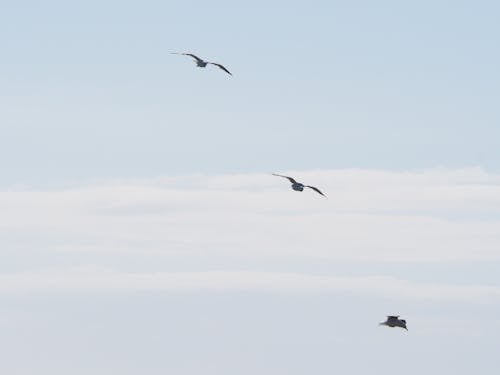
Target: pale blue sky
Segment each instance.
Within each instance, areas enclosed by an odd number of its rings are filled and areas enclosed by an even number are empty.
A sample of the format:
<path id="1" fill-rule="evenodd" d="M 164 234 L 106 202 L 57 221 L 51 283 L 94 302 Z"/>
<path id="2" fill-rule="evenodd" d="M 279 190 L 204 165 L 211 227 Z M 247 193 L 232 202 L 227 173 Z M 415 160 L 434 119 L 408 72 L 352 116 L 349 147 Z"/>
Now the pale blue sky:
<path id="1" fill-rule="evenodd" d="M 498 333 L 500 329 L 500 110 L 500 46 L 499 3 L 495 1 L 251 1 L 17 1 L 0 5 L 0 354 L 0 374 L 81 375 L 138 374 L 213 375 L 409 374 L 497 375 L 498 369 Z M 271 172 L 288 173 L 327 192 L 328 200 L 310 191 L 297 194 Z M 190 59 L 169 52 L 190 52 L 225 65 L 235 74 L 231 77 L 214 67 L 198 70 Z M 409 333 L 377 326 L 386 314 L 400 314 L 408 320 Z"/>
<path id="2" fill-rule="evenodd" d="M 443 166 L 455 167 L 478 165 L 498 172 L 500 78 L 499 26 L 497 20 L 500 7 L 495 1 L 425 1 L 279 2 L 185 1 L 88 1 L 79 3 L 60 1 L 22 1 L 3 4 L 0 19 L 2 58 L 0 63 L 1 129 L 1 184 L 45 184 L 53 181 L 86 180 L 95 178 L 153 176 L 200 172 L 215 173 L 349 167 L 409 169 Z M 197 70 L 189 59 L 168 54 L 172 51 L 190 51 L 225 64 L 235 73 L 232 78 L 215 69 Z"/>

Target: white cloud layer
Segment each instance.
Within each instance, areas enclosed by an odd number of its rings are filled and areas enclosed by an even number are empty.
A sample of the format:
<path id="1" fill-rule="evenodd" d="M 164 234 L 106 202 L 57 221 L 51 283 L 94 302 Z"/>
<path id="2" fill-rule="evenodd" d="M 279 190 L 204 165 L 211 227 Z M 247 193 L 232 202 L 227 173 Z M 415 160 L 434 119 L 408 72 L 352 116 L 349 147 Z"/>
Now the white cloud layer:
<path id="1" fill-rule="evenodd" d="M 407 371 L 416 354 L 431 360 L 412 371 L 419 374 L 440 363 L 444 373 L 457 358 L 473 365 L 461 372 L 473 372 L 477 364 L 494 359 L 500 300 L 500 279 L 496 268 L 500 261 L 500 177 L 475 168 L 460 170 L 439 169 L 404 173 L 368 170 L 278 171 L 325 190 L 328 200 L 309 190 L 299 193 L 291 190 L 287 181 L 269 174 L 171 177 L 131 181 L 109 181 L 54 190 L 28 188 L 0 191 L 0 301 L 4 301 L 0 310 L 1 348 L 5 354 L 4 373 L 54 372 L 54 363 L 67 362 L 58 373 L 68 373 L 81 367 L 83 373 L 136 373 L 140 372 L 196 374 L 212 363 L 213 373 L 319 373 L 333 363 L 332 371 L 363 373 L 368 368 L 381 368 L 386 374 Z M 385 315 L 395 313 L 409 320 L 409 333 L 376 325 Z M 400 363 L 391 370 L 395 360 L 378 362 L 392 346 Z M 244 372 L 247 364 L 261 364 Z"/>
<path id="2" fill-rule="evenodd" d="M 365 170 L 349 170 L 284 172 L 324 190 L 330 198 L 324 198 L 310 190 L 300 193 L 290 190 L 287 180 L 264 174 L 241 175 L 170 177 L 141 181 L 114 181 L 50 191 L 38 191 L 34 189 L 0 191 L 0 214 L 1 248 L 6 260 L 18 266 L 3 276 L 2 290 L 15 289 L 107 287 L 139 289 L 240 288 L 326 290 L 370 289 L 374 284 L 397 293 L 405 282 L 385 279 L 340 279 L 334 275 L 321 276 L 295 273 L 284 266 L 265 270 L 243 267 L 248 260 L 264 263 L 270 258 L 305 262 L 309 259 L 356 262 L 432 262 L 500 260 L 500 176 L 489 174 L 477 168 L 457 170 L 438 169 L 419 172 L 392 172 Z M 123 255 L 131 256 L 137 264 L 146 259 L 185 257 L 183 270 L 135 269 L 133 263 L 124 270 L 110 262 L 102 263 L 103 256 L 119 258 Z M 438 295 L 458 296 L 458 292 L 483 299 L 490 295 L 498 297 L 498 290 L 472 282 L 471 290 L 442 286 Z M 210 257 L 222 260 L 216 270 L 190 269 L 190 261 Z M 90 265 L 111 268 L 113 272 L 72 273 L 67 270 Z M 69 265 L 58 266 L 53 262 L 62 255 L 69 256 L 81 256 Z M 428 286 L 410 287 L 418 295 L 428 295 Z M 224 263 L 225 258 L 239 259 L 237 269 Z M 29 266 L 28 258 L 35 255 L 38 262 Z"/>
<path id="3" fill-rule="evenodd" d="M 414 301 L 435 301 L 478 303 L 500 303 L 500 287 L 481 285 L 460 286 L 456 285 L 442 285 L 427 283 L 416 283 L 385 276 L 373 277 L 344 277 L 322 276 L 293 273 L 275 272 L 176 272 L 132 273 L 116 272 L 99 268 L 84 267 L 72 269 L 29 273 L 25 272 L 0 276 L 0 292 L 5 294 L 14 293 L 47 292 L 56 293 L 67 291 L 97 291 L 101 292 L 126 291 L 211 291 L 215 292 L 220 291 L 249 291 L 271 293 L 290 293 L 294 294 L 311 293 L 344 293 L 362 295 L 368 295 L 372 297 L 389 297 L 400 300 L 407 299 Z"/>

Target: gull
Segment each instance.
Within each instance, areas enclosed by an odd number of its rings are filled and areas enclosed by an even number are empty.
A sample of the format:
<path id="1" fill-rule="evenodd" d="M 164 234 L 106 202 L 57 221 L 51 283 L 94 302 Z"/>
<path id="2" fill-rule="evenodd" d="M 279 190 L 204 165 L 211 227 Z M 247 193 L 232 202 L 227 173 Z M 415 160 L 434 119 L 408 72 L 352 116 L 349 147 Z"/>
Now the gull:
<path id="1" fill-rule="evenodd" d="M 291 186 L 293 190 L 302 192 L 304 189 L 304 187 L 307 187 L 326 197 L 319 189 L 313 186 L 304 185 L 304 184 L 297 182 L 294 178 L 282 175 L 272 173 L 274 174 L 271 175 L 282 177 L 288 179 L 292 184 Z"/>
<path id="2" fill-rule="evenodd" d="M 384 325 L 390 327 L 398 327 L 408 330 L 406 326 L 406 320 L 400 319 L 399 320 L 399 316 L 387 316 L 387 320 L 384 322 L 379 323 L 379 325 Z"/>
<path id="3" fill-rule="evenodd" d="M 171 54 L 182 55 L 192 57 L 195 61 L 196 65 L 201 68 L 205 67 L 209 64 L 214 65 L 218 67 L 222 70 L 231 75 L 233 74 L 222 65 L 217 63 L 206 61 L 200 58 L 193 54 L 189 53 L 178 53 L 174 52 Z"/>

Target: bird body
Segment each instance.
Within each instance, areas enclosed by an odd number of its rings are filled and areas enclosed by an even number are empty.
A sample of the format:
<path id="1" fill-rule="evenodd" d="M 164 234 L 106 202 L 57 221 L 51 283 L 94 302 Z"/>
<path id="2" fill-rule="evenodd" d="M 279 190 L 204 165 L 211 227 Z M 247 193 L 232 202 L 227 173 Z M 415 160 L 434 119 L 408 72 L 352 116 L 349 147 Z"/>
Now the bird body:
<path id="1" fill-rule="evenodd" d="M 174 54 L 188 56 L 193 58 L 197 66 L 197 67 L 204 68 L 209 64 L 219 67 L 222 70 L 231 75 L 233 74 L 222 65 L 217 63 L 206 61 L 193 54 L 189 53 L 175 53 L 175 52 L 171 54 Z"/>
<path id="2" fill-rule="evenodd" d="M 378 324 L 380 325 L 384 325 L 392 328 L 397 327 L 404 328 L 402 329 L 408 330 L 406 324 L 406 320 L 402 319 L 399 319 L 399 316 L 387 316 L 387 318 L 385 322 L 382 322 Z"/>
<path id="3" fill-rule="evenodd" d="M 294 178 L 287 176 L 276 174 L 274 174 L 272 175 L 277 176 L 285 178 L 289 180 L 292 184 L 291 186 L 294 191 L 298 191 L 302 192 L 303 191 L 305 187 L 309 188 L 315 191 L 321 195 L 325 197 L 326 197 L 319 189 L 313 186 L 305 185 L 301 183 L 296 181 Z"/>

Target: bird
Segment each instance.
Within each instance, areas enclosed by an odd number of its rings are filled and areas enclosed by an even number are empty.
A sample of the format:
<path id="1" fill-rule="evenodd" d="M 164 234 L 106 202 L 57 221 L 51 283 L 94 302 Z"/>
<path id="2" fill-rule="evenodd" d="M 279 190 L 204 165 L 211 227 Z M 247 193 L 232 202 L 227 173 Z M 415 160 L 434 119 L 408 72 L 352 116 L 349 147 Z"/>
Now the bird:
<path id="1" fill-rule="evenodd" d="M 399 315 L 395 316 L 387 316 L 387 320 L 384 322 L 379 323 L 379 325 L 384 325 L 390 327 L 398 327 L 408 330 L 406 324 L 406 320 L 402 319 L 399 319 Z"/>
<path id="2" fill-rule="evenodd" d="M 318 193 L 323 196 L 325 197 L 327 196 L 323 193 L 317 188 L 313 186 L 305 185 L 296 181 L 295 179 L 291 177 L 273 173 L 272 175 L 282 177 L 288 179 L 292 184 L 291 186 L 293 190 L 302 192 L 304 189 L 304 187 L 310 188 Z"/>
<path id="3" fill-rule="evenodd" d="M 193 54 L 189 53 L 182 53 L 172 52 L 172 54 L 181 55 L 192 57 L 195 61 L 197 67 L 204 68 L 209 64 L 219 67 L 219 68 L 227 73 L 232 76 L 232 73 L 221 64 L 213 62 L 206 61 L 200 58 Z"/>

